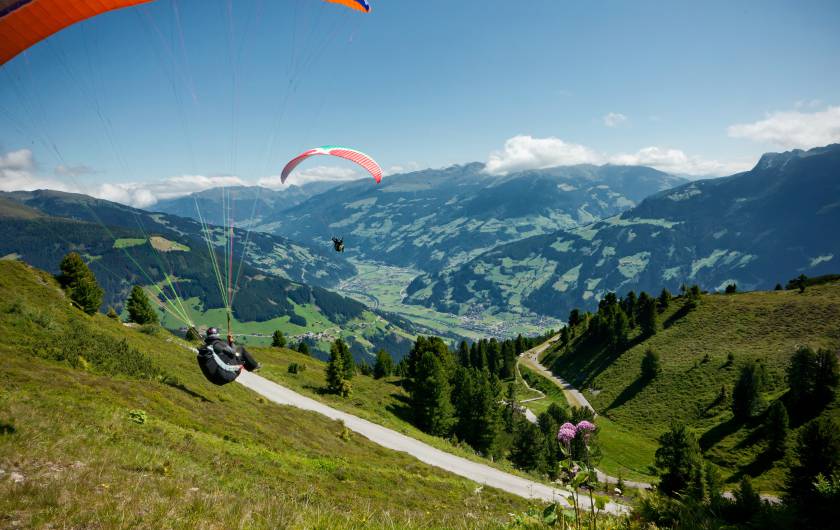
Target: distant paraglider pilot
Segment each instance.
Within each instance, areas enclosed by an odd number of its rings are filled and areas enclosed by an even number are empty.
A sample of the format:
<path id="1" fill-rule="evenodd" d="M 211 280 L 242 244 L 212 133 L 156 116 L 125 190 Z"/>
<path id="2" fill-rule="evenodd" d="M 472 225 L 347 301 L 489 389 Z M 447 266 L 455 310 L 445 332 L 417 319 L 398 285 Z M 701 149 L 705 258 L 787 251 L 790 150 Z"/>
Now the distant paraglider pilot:
<path id="1" fill-rule="evenodd" d="M 232 337 L 226 342 L 222 339 L 217 328 L 212 327 L 207 330 L 205 338 L 205 343 L 198 351 L 197 361 L 205 377 L 211 382 L 220 386 L 233 381 L 238 377 L 243 368 L 248 371 L 257 371 L 262 366 L 242 347 L 234 347 Z"/>
<path id="2" fill-rule="evenodd" d="M 334 246 L 334 250 L 337 252 L 344 252 L 344 245 L 343 238 L 340 238 L 332 237 L 332 241 Z"/>

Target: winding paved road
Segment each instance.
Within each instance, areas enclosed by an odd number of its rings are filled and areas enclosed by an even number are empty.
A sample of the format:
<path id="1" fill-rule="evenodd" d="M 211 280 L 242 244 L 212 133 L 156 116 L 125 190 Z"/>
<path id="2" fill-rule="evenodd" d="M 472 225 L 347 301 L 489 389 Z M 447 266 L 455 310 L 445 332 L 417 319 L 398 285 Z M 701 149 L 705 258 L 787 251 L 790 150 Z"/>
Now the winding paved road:
<path id="1" fill-rule="evenodd" d="M 283 405 L 290 405 L 301 409 L 315 412 L 335 420 L 341 420 L 347 428 L 386 448 L 407 453 L 425 463 L 485 485 L 496 488 L 527 499 L 537 499 L 547 502 L 557 502 L 564 506 L 569 506 L 564 496 L 567 491 L 523 478 L 443 451 L 403 434 L 328 406 L 318 401 L 295 392 L 253 373 L 244 372 L 236 379 L 239 383 L 275 403 Z M 605 509 L 611 513 L 626 513 L 629 509 L 623 505 L 610 502 Z"/>

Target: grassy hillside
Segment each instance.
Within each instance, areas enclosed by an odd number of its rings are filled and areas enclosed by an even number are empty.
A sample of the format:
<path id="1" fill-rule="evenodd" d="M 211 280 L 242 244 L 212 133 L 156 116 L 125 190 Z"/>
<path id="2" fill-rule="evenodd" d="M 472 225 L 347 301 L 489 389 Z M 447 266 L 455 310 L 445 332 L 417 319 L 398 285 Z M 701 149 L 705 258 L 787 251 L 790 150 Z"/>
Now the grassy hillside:
<path id="1" fill-rule="evenodd" d="M 219 389 L 205 382 L 195 365 L 194 356 L 165 332 L 129 328 L 98 314 L 90 318 L 73 309 L 50 276 L 14 261 L 0 261 L 0 352 L 4 360 L 0 384 L 0 527 L 211 528 L 364 528 L 494 527 L 509 519 L 507 513 L 526 509 L 526 501 L 485 488 L 477 494 L 475 484 L 420 463 L 402 454 L 379 448 L 359 436 L 344 434 L 341 425 L 317 415 L 271 404 L 235 383 Z"/>
<path id="2" fill-rule="evenodd" d="M 631 338 L 631 347 L 622 353 L 588 345 L 577 336 L 566 350 L 558 346 L 548 352 L 543 362 L 559 375 L 582 389 L 598 413 L 608 420 L 607 431 L 622 443 L 623 455 L 611 454 L 609 459 L 638 472 L 652 463 L 655 439 L 674 421 L 685 422 L 698 433 L 705 456 L 723 468 L 728 481 L 737 481 L 744 473 L 757 478 L 758 485 L 765 490 L 779 490 L 783 463 L 768 461 L 763 455 L 766 447 L 759 420 L 743 424 L 734 420 L 728 402 L 715 403 L 721 387 L 726 386 L 730 396 L 740 368 L 751 359 L 760 359 L 766 365 L 769 379 L 763 398 L 769 403 L 785 394 L 785 367 L 798 345 L 837 348 L 840 344 L 840 282 L 809 287 L 804 294 L 793 291 L 754 292 L 728 295 L 703 295 L 697 309 L 686 313 L 681 299 L 674 300 L 667 311 L 659 315 L 660 331 L 649 339 Z M 661 356 L 662 374 L 647 384 L 639 376 L 642 357 L 649 346 Z M 836 399 L 823 413 L 840 418 L 840 405 Z M 806 418 L 792 419 L 791 428 L 799 427 Z M 729 365 L 727 356 L 734 353 L 734 361 Z"/>
<path id="3" fill-rule="evenodd" d="M 351 381 L 353 394 L 348 398 L 324 392 L 326 363 L 314 358 L 288 349 L 268 348 L 249 348 L 263 365 L 262 375 L 302 394 L 310 396 L 331 406 L 410 436 L 442 450 L 534 480 L 545 480 L 545 478 L 518 470 L 506 458 L 493 461 L 479 455 L 466 443 L 454 444 L 449 440 L 428 434 L 413 425 L 408 393 L 401 383 L 401 378 L 394 376 L 377 380 L 357 373 Z M 522 385 L 518 387 L 522 396 L 533 397 L 537 395 Z M 288 368 L 293 362 L 302 368 L 298 374 L 289 373 Z"/>

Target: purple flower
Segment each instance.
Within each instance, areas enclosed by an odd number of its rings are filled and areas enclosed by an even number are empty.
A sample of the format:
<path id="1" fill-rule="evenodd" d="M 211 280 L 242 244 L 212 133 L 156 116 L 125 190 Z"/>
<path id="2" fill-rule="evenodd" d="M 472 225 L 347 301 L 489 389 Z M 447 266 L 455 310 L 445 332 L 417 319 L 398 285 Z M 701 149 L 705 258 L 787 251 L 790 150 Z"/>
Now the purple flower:
<path id="1" fill-rule="evenodd" d="M 583 421 L 579 422 L 576 428 L 578 432 L 583 436 L 584 441 L 588 443 L 590 435 L 597 428 L 594 424 L 586 420 L 581 420 Z"/>
<path id="2" fill-rule="evenodd" d="M 591 432 L 595 430 L 596 426 L 592 423 L 586 420 L 581 420 L 583 421 L 579 422 L 576 428 L 579 431 L 587 432 Z"/>
<path id="3" fill-rule="evenodd" d="M 559 430 L 557 436 L 558 441 L 568 445 L 571 441 L 575 438 L 577 431 L 576 427 L 571 423 L 566 422 L 562 425 Z"/>

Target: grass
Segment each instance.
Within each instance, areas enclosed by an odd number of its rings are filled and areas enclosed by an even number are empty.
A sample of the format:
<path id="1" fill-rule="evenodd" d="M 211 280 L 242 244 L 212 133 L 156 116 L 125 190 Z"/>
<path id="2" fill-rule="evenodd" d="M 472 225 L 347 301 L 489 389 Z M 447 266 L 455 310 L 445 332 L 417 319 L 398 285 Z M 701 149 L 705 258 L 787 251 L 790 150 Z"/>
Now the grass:
<path id="1" fill-rule="evenodd" d="M 569 405 L 562 391 L 559 387 L 536 372 L 520 363 L 519 370 L 523 377 L 528 383 L 530 387 L 540 390 L 546 397 L 545 399 L 532 401 L 524 404 L 537 415 L 546 411 L 552 403 L 556 404 L 567 409 Z"/>
<path id="2" fill-rule="evenodd" d="M 165 252 L 179 251 L 184 252 L 189 252 L 191 248 L 180 243 L 169 240 L 161 236 L 151 236 L 149 239 L 151 246 L 160 251 Z"/>
<path id="3" fill-rule="evenodd" d="M 315 414 L 271 404 L 236 383 L 219 388 L 206 383 L 196 367 L 193 354 L 180 348 L 180 340 L 163 331 L 144 333 L 97 314 L 89 318 L 72 308 L 50 276 L 15 262 L 0 262 L 0 328 L 5 369 L 0 374 L 0 462 L 0 527 L 209 528 L 495 528 L 508 520 L 507 513 L 527 510 L 529 502 L 488 488 L 476 492 L 476 484 L 419 462 L 403 454 L 378 447 L 360 436 L 342 436 L 343 426 Z M 128 371 L 125 363 L 101 363 L 79 350 L 79 357 L 61 362 L 44 358 L 50 350 L 77 334 L 98 338 L 103 345 L 125 340 L 126 355 L 149 360 L 155 368 L 151 377 Z M 279 371 L 285 358 L 264 353 L 268 373 Z M 19 483 L 9 479 L 13 471 L 23 477 Z"/>
<path id="4" fill-rule="evenodd" d="M 131 247 L 143 245 L 148 241 L 144 238 L 119 238 L 114 241 L 113 248 L 118 249 L 130 248 Z"/>
<path id="5" fill-rule="evenodd" d="M 377 330 L 384 330 L 387 323 L 372 312 L 365 311 L 360 318 L 353 319 L 341 327 L 331 321 L 313 304 L 298 305 L 293 303 L 295 313 L 305 318 L 307 326 L 299 326 L 290 322 L 290 316 L 284 316 L 261 322 L 243 322 L 233 317 L 232 322 L 234 333 L 239 343 L 252 346 L 266 346 L 270 344 L 273 332 L 278 329 L 291 340 L 297 342 L 306 333 L 318 334 L 323 333 L 331 340 L 340 336 L 346 338 L 352 337 L 363 343 L 370 344 L 365 337 Z M 182 300 L 184 308 L 192 321 L 199 325 L 225 327 L 227 318 L 225 308 L 215 308 L 204 310 L 198 297 Z M 161 309 L 159 313 L 161 324 L 168 329 L 177 329 L 186 325 L 177 318 Z M 407 339 L 415 339 L 396 326 L 391 326 L 389 330 Z M 318 347 L 323 351 L 329 351 L 329 340 L 318 340 Z"/>
<path id="6" fill-rule="evenodd" d="M 683 300 L 677 298 L 660 317 L 661 329 L 653 336 L 644 340 L 634 336 L 627 351 L 617 352 L 587 345 L 576 337 L 568 350 L 556 348 L 547 354 L 542 363 L 579 388 L 595 388 L 596 392 L 587 391 L 587 397 L 601 416 L 610 422 L 603 437 L 613 441 L 605 450 L 614 465 L 639 472 L 651 463 L 657 437 L 674 421 L 685 422 L 699 436 L 706 457 L 721 467 L 728 482 L 734 483 L 747 473 L 764 492 L 778 491 L 784 471 L 783 461 L 767 461 L 763 456 L 765 446 L 758 421 L 741 424 L 733 421 L 728 404 L 714 405 L 722 385 L 731 392 L 740 368 L 751 359 L 759 359 L 766 365 L 770 379 L 764 398 L 770 402 L 785 392 L 784 370 L 797 345 L 838 348 L 840 340 L 840 283 L 809 287 L 803 295 L 793 291 L 753 292 L 730 295 L 704 295 L 698 308 L 687 313 L 683 308 Z M 645 384 L 639 377 L 641 358 L 648 347 L 659 353 L 663 371 L 654 381 Z M 840 407 L 836 401 L 824 413 L 840 418 Z M 735 357 L 734 363 L 728 366 L 727 357 L 731 352 Z M 797 428 L 801 421 L 792 421 Z"/>
<path id="7" fill-rule="evenodd" d="M 506 460 L 491 461 L 477 454 L 467 445 L 456 445 L 445 439 L 427 434 L 412 425 L 407 393 L 396 376 L 378 380 L 358 374 L 351 379 L 352 395 L 345 399 L 333 394 L 325 393 L 325 363 L 319 360 L 288 349 L 270 348 L 253 349 L 254 354 L 263 364 L 262 375 L 302 394 L 307 395 L 338 409 L 392 429 L 422 441 L 437 448 L 471 460 L 495 467 L 507 472 L 539 481 L 544 477 L 533 476 L 516 469 Z M 295 374 L 288 373 L 288 367 L 292 362 L 304 367 L 302 372 Z"/>

